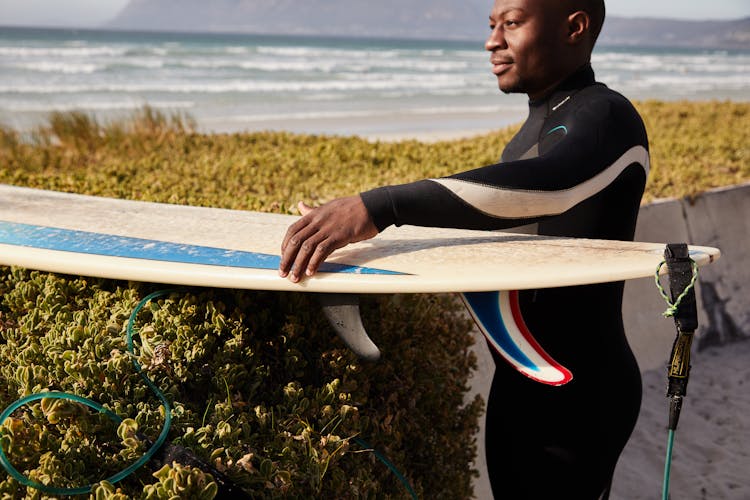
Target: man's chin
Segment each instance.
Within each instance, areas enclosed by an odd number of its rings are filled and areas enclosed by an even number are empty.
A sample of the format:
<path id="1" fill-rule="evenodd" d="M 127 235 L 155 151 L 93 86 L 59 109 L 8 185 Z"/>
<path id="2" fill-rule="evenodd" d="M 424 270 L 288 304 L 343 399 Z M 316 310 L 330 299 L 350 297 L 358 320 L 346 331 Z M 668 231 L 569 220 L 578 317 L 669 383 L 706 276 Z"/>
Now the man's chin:
<path id="1" fill-rule="evenodd" d="M 503 78 L 498 78 L 498 86 L 501 91 L 506 94 L 525 93 L 524 87 L 520 81 L 516 80 L 505 80 L 505 82 Z"/>
<path id="2" fill-rule="evenodd" d="M 521 85 L 508 86 L 500 85 L 499 88 L 504 94 L 509 94 L 526 93 Z"/>

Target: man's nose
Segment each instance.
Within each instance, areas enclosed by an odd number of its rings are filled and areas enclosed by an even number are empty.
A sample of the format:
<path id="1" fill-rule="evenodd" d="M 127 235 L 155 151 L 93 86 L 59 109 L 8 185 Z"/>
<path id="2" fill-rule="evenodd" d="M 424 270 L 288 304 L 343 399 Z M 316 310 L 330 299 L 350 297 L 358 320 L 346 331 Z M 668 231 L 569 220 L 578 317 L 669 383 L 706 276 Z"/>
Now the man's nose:
<path id="1" fill-rule="evenodd" d="M 504 33 L 501 25 L 497 25 L 491 32 L 485 43 L 485 49 L 489 51 L 493 51 L 499 49 L 506 48 L 506 42 L 504 37 Z"/>

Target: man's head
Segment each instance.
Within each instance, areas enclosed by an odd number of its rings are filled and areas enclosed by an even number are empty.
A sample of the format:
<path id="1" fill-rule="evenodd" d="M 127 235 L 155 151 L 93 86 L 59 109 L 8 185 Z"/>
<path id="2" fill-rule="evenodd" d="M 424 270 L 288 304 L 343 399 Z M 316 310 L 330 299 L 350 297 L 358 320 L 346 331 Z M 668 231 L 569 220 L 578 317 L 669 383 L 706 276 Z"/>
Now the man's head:
<path id="1" fill-rule="evenodd" d="M 486 42 L 486 49 L 492 52 L 493 73 L 497 76 L 500 89 L 507 93 L 513 92 L 526 93 L 532 100 L 541 97 L 574 71 L 589 60 L 595 43 L 603 24 L 605 13 L 604 0 L 496 0 L 489 18 L 492 31 Z"/>

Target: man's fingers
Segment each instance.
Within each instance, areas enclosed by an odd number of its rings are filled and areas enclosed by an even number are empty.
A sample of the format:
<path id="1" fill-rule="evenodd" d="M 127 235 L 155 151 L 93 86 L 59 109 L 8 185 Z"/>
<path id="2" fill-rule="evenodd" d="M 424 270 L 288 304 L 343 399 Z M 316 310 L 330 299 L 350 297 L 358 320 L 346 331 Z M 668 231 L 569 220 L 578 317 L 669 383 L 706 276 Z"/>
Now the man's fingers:
<path id="1" fill-rule="evenodd" d="M 316 234 L 308 238 L 300 244 L 295 258 L 289 274 L 289 279 L 293 282 L 298 282 L 303 275 L 312 275 L 308 272 L 310 261 L 314 254 L 316 254 L 323 240 L 323 239 L 320 235 Z"/>
<path id="2" fill-rule="evenodd" d="M 312 236 L 317 230 L 310 226 L 306 220 L 299 220 L 289 228 L 282 244 L 282 249 L 279 267 L 279 273 L 281 277 L 286 277 L 290 270 L 291 265 L 297 260 L 299 251 L 311 235 Z"/>
<path id="3" fill-rule="evenodd" d="M 284 238 L 282 242 L 281 249 L 283 253 L 285 251 L 290 241 L 309 224 L 309 221 L 303 217 L 294 223 L 288 228 Z"/>
<path id="4" fill-rule="evenodd" d="M 329 238 L 318 243 L 307 265 L 305 273 L 308 277 L 314 275 L 318 270 L 320 266 L 334 250 L 343 247 L 346 243 L 333 241 Z"/>
<path id="5" fill-rule="evenodd" d="M 282 241 L 281 248 L 281 253 L 285 252 L 290 240 L 298 231 L 297 227 L 301 221 L 298 221 L 293 224 L 289 226 Z"/>
<path id="6" fill-rule="evenodd" d="M 307 205 L 304 202 L 300 201 L 297 206 L 299 211 L 303 217 L 289 227 L 282 242 L 281 251 L 284 252 L 290 240 L 294 235 L 302 230 L 311 223 L 311 219 L 305 216 L 314 210 L 314 208 Z"/>

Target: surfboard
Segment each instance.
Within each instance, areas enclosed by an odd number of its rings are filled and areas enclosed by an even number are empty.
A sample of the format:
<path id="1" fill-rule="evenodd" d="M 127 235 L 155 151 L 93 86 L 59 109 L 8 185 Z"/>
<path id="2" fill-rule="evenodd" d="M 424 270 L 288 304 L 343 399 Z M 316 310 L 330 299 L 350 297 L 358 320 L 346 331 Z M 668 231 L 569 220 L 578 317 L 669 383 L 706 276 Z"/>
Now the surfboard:
<path id="1" fill-rule="evenodd" d="M 125 200 L 0 185 L 0 264 L 68 274 L 179 285 L 322 293 L 322 299 L 334 327 L 357 353 L 372 360 L 380 356 L 377 348 L 363 332 L 347 294 L 459 292 L 489 342 L 526 375 L 546 383 L 566 383 L 571 376 L 539 347 L 519 316 L 515 290 L 590 284 L 652 276 L 661 260 L 665 244 L 551 237 L 501 232 L 412 227 L 389 228 L 373 239 L 337 250 L 314 276 L 296 284 L 278 276 L 280 244 L 289 225 L 298 220 L 296 216 Z M 691 256 L 700 267 L 720 257 L 718 248 L 690 246 Z"/>

